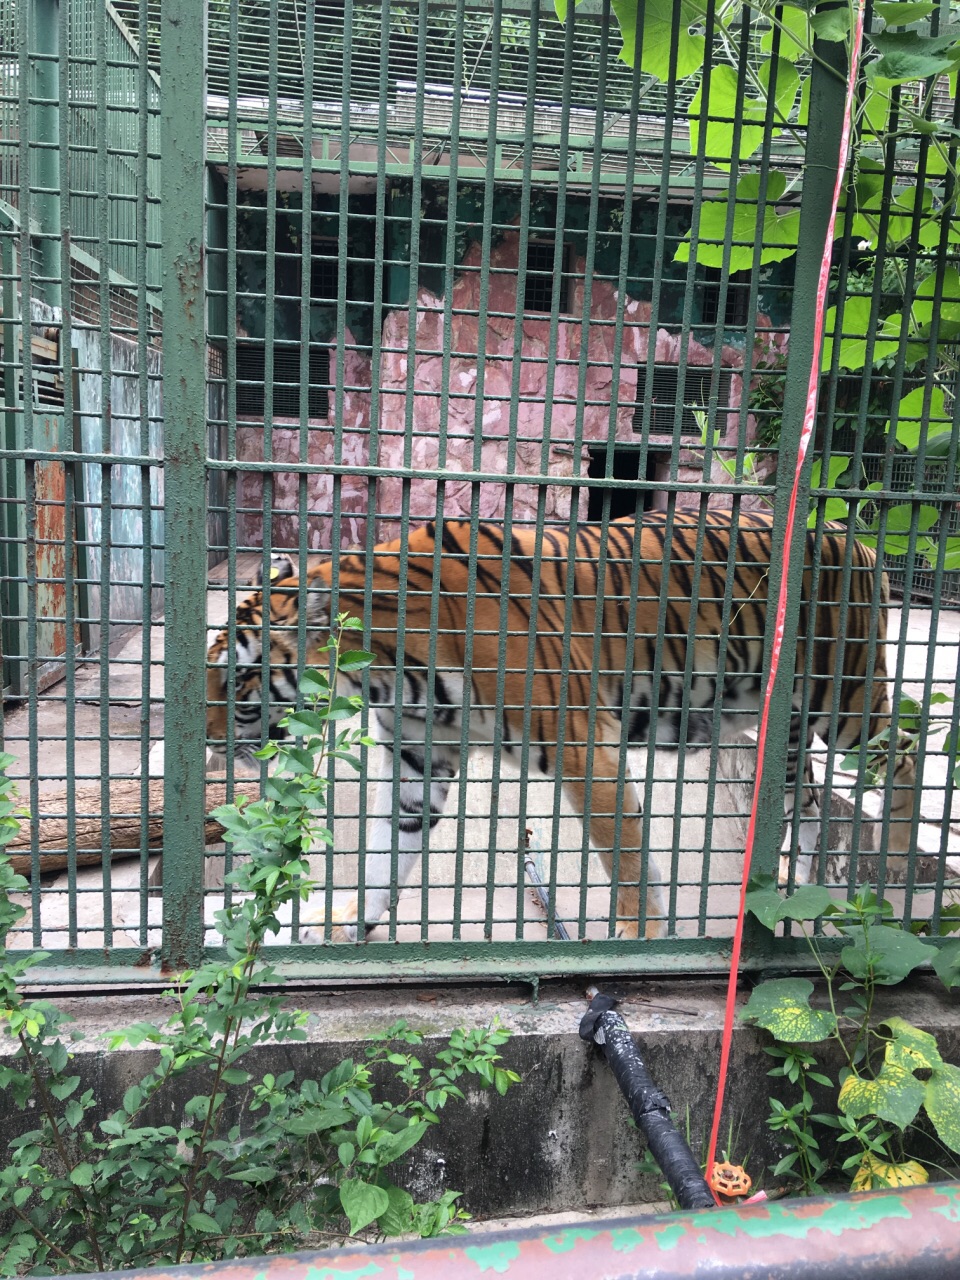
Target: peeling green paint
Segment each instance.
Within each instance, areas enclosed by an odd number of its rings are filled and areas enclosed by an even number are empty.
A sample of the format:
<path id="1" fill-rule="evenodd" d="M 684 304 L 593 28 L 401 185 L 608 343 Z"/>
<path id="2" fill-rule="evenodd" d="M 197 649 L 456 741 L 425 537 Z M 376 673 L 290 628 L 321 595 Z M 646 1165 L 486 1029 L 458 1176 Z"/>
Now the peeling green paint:
<path id="1" fill-rule="evenodd" d="M 570 1252 L 578 1242 L 591 1240 L 599 1233 L 595 1230 L 588 1228 L 571 1228 L 555 1236 L 544 1237 L 543 1244 L 550 1252 L 558 1254 Z"/>
<path id="2" fill-rule="evenodd" d="M 364 1265 L 347 1271 L 340 1268 L 333 1269 L 327 1266 L 308 1269 L 305 1280 L 361 1280 L 365 1277 L 370 1277 L 383 1274 L 384 1268 L 371 1261 Z"/>
<path id="3" fill-rule="evenodd" d="M 521 1250 L 518 1243 L 511 1241 L 500 1242 L 485 1246 L 477 1246 L 467 1247 L 464 1251 L 465 1255 L 478 1266 L 481 1271 L 491 1270 L 503 1274 L 509 1270 L 511 1264 L 519 1258 Z"/>
<path id="4" fill-rule="evenodd" d="M 680 1224 L 672 1224 L 653 1233 L 653 1238 L 660 1249 L 666 1252 L 675 1248 L 686 1238 L 686 1228 Z"/>
<path id="5" fill-rule="evenodd" d="M 628 1253 L 644 1243 L 645 1239 L 644 1233 L 640 1229 L 633 1227 L 627 1228 L 615 1228 L 611 1230 L 611 1243 L 615 1252 Z"/>
<path id="6" fill-rule="evenodd" d="M 804 1213 L 802 1207 L 798 1207 L 794 1216 L 771 1216 L 768 1211 L 752 1215 L 733 1216 L 723 1211 L 710 1215 L 710 1219 L 702 1224 L 705 1231 L 711 1229 L 728 1236 L 741 1235 L 762 1240 L 772 1235 L 803 1239 L 812 1231 L 821 1231 L 837 1236 L 851 1230 L 869 1229 L 890 1218 L 908 1218 L 912 1215 L 909 1207 L 901 1197 L 886 1197 L 855 1204 L 842 1199 L 826 1207 L 811 1207 L 809 1214 Z"/>
<path id="7" fill-rule="evenodd" d="M 952 1222 L 956 1222 L 960 1221 L 960 1203 L 955 1193 L 947 1190 L 944 1194 L 944 1203 L 940 1205 L 935 1205 L 931 1206 L 931 1212 L 943 1217 Z"/>

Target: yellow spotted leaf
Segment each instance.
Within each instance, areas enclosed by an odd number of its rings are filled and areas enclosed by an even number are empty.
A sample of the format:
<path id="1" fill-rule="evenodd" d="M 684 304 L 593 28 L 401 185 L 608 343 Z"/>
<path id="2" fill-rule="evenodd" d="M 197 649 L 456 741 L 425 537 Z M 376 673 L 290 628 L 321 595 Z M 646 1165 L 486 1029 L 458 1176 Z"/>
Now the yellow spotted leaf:
<path id="1" fill-rule="evenodd" d="M 902 1018 L 892 1017 L 885 1021 L 884 1025 L 890 1032 L 893 1038 L 886 1048 L 885 1061 L 890 1064 L 902 1067 L 914 1072 L 921 1069 L 932 1069 L 942 1065 L 942 1059 L 937 1048 L 935 1039 L 932 1035 L 913 1026 Z"/>
<path id="2" fill-rule="evenodd" d="M 928 1182 L 928 1173 L 917 1161 L 909 1161 L 899 1164 L 887 1162 L 873 1152 L 866 1152 L 850 1187 L 854 1191 L 863 1191 L 917 1185 Z"/>
<path id="3" fill-rule="evenodd" d="M 950 1064 L 942 1064 L 934 1069 L 925 1087 L 924 1105 L 930 1119 L 933 1123 L 942 1142 L 956 1152 L 960 1152 L 960 1069 Z"/>
<path id="4" fill-rule="evenodd" d="M 822 1041 L 835 1030 L 838 1021 L 832 1012 L 812 1009 L 808 1002 L 814 986 L 807 979 L 789 978 L 763 982 L 752 992 L 742 1015 L 745 1020 L 753 1021 L 771 1031 L 780 1042 L 801 1043 Z"/>
<path id="5" fill-rule="evenodd" d="M 839 1109 L 850 1117 L 857 1118 L 869 1115 L 875 1115 L 903 1129 L 913 1122 L 924 1098 L 924 1085 L 905 1067 L 885 1062 L 875 1080 L 852 1073 L 844 1082 L 838 1098 Z"/>

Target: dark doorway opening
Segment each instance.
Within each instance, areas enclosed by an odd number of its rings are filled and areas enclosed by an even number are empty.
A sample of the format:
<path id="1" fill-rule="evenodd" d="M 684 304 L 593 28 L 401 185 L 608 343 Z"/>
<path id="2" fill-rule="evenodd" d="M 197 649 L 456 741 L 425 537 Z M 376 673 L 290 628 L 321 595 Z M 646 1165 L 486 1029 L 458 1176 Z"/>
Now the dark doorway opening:
<path id="1" fill-rule="evenodd" d="M 611 520 L 626 516 L 632 517 L 657 506 L 657 490 L 612 486 L 592 486 L 587 490 L 587 504 L 581 503 L 580 510 L 587 509 L 587 519 L 592 522 L 602 521 L 605 498 L 609 497 L 609 516 Z M 668 464 L 669 452 L 665 455 L 662 450 L 647 449 L 644 471 L 640 471 L 642 455 L 639 447 L 626 446 L 614 448 L 612 460 L 612 480 L 644 480 L 653 483 L 662 477 Z M 607 447 L 602 445 L 590 447 L 589 478 L 603 479 L 606 475 Z"/>

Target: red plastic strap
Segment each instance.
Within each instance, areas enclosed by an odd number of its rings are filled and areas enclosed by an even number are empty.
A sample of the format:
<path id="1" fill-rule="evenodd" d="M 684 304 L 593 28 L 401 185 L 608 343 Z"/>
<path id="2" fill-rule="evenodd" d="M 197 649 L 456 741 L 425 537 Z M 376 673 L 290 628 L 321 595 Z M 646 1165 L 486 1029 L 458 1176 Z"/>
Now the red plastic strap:
<path id="1" fill-rule="evenodd" d="M 784 573 L 780 583 L 769 672 L 759 722 L 755 783 L 744 856 L 739 908 L 734 936 L 727 992 L 717 1094 L 709 1145 L 706 1178 L 709 1184 L 715 1161 L 729 1066 L 745 911 L 745 900 L 753 852 L 771 695 L 775 683 L 783 641 L 789 577 Z M 793 484 L 788 508 L 784 544 L 786 561 L 792 544 L 800 477 L 815 423 L 824 319 L 836 218 L 848 159 L 853 107 L 864 22 L 864 0 L 858 0 L 836 179 L 818 283 L 813 351 L 804 417 Z"/>

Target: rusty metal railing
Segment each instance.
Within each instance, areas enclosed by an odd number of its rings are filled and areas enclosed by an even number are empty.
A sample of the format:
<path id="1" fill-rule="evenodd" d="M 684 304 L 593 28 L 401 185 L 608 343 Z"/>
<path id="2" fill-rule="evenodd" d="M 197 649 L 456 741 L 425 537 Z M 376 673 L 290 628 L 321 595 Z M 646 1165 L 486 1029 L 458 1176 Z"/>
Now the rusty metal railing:
<path id="1" fill-rule="evenodd" d="M 949 1280 L 960 1275 L 960 1181 L 906 1189 L 735 1207 L 703 1212 L 604 1220 L 552 1228 L 527 1228 L 447 1238 L 191 1266 L 110 1273 L 131 1280 L 163 1280 L 196 1276 L 217 1280 L 337 1280 L 366 1275 L 381 1280 L 468 1280 L 493 1274 L 523 1280 L 549 1276 L 551 1280 L 672 1280 L 709 1274 L 711 1280 L 841 1280 L 867 1275 L 873 1280 Z"/>

